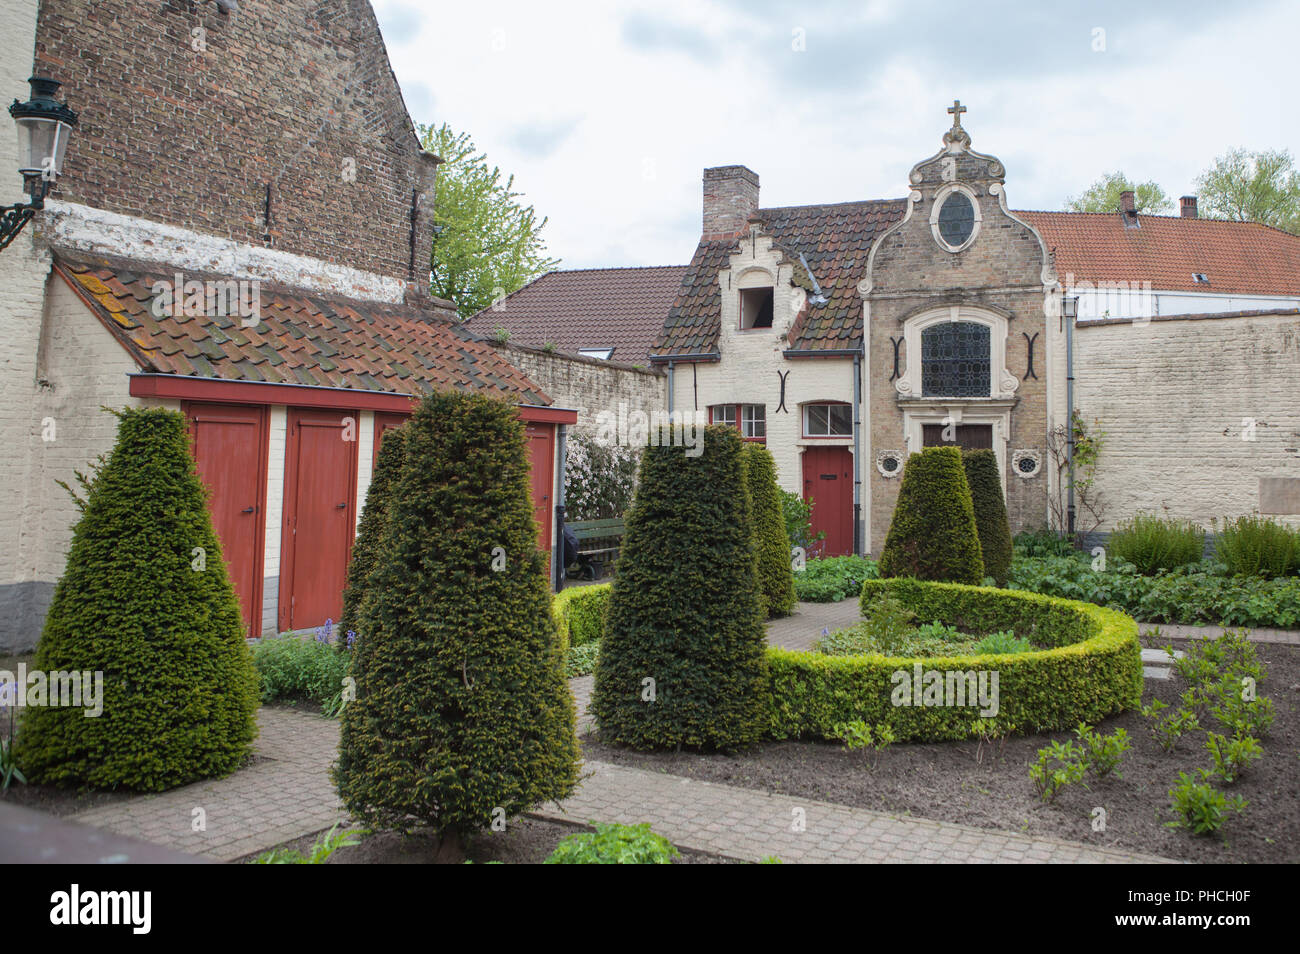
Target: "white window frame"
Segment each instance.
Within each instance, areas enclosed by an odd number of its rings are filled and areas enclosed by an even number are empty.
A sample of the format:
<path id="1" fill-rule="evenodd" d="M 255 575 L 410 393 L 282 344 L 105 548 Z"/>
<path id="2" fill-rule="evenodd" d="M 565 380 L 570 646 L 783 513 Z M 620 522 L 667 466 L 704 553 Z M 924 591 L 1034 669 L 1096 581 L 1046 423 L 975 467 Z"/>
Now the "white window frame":
<path id="1" fill-rule="evenodd" d="M 977 196 L 969 187 L 958 183 L 950 183 L 938 189 L 933 200 L 930 217 L 930 223 L 934 240 L 942 248 L 951 253 L 959 253 L 970 247 L 978 237 L 982 222 L 982 216 Z M 939 229 L 939 215 L 944 202 L 953 192 L 962 192 L 969 200 L 973 208 L 974 216 L 973 228 L 967 239 L 960 246 L 952 246 L 942 236 Z"/>
<path id="2" fill-rule="evenodd" d="M 905 369 L 895 383 L 897 392 L 902 396 L 941 403 L 961 400 L 1001 399 L 1014 396 L 1020 384 L 1020 379 L 1006 368 L 1006 345 L 1008 334 L 1008 322 L 1006 318 L 986 310 L 958 305 L 952 305 L 928 310 L 907 320 L 904 324 Z M 968 322 L 985 325 L 990 328 L 990 377 L 991 393 L 977 398 L 959 398 L 944 396 L 922 397 L 921 332 L 930 326 L 949 322 Z"/>
<path id="3" fill-rule="evenodd" d="M 852 405 L 843 402 L 821 401 L 819 402 L 808 402 L 803 405 L 802 437 L 812 439 L 840 439 L 852 437 Z M 843 408 L 848 414 L 848 429 L 843 433 L 832 433 L 830 425 L 830 408 Z M 814 433 L 810 425 L 810 411 L 814 408 L 824 408 L 828 408 L 827 415 L 827 433 Z"/>

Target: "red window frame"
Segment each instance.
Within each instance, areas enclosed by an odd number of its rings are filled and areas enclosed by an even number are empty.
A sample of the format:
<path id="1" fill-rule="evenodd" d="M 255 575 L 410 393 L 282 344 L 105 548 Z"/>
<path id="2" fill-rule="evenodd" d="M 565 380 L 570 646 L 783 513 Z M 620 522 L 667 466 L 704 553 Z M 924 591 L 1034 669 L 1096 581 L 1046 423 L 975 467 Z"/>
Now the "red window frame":
<path id="1" fill-rule="evenodd" d="M 741 434 L 742 439 L 747 441 L 766 444 L 766 406 L 762 404 L 738 404 L 726 403 L 722 404 L 709 406 L 709 423 L 719 423 L 735 427 Z M 754 407 L 763 409 L 763 436 L 759 437 L 746 436 L 744 432 L 744 414 L 743 409 L 747 407 Z M 734 419 L 730 421 L 715 419 L 715 410 L 719 408 L 730 408 Z"/>

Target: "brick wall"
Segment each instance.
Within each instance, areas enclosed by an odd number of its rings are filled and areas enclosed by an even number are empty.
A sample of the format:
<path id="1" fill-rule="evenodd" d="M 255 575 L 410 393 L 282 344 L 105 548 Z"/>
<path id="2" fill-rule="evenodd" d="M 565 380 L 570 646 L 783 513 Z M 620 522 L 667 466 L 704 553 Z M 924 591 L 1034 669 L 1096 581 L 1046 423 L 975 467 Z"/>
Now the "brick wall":
<path id="1" fill-rule="evenodd" d="M 185 0 L 43 0 L 36 42 L 36 69 L 64 82 L 64 99 L 81 115 L 57 194 L 61 200 L 333 262 L 405 281 L 410 263 L 410 221 L 414 193 L 431 195 L 433 165 L 422 159 L 368 0 L 242 0 L 237 16 L 221 14 L 214 3 Z M 432 198 L 422 204 L 417 259 L 427 257 Z M 270 241 L 264 243 L 266 184 L 271 183 Z"/>
<path id="2" fill-rule="evenodd" d="M 1288 316 L 1250 318 L 1155 319 L 1145 324 L 1117 320 L 1079 325 L 1076 334 L 1076 407 L 1086 421 L 1098 420 L 1106 438 L 1097 473 L 1097 486 L 1107 504 L 1104 530 L 1142 510 L 1212 525 L 1258 509 L 1261 477 L 1300 477 L 1300 317 Z M 1255 420 L 1254 440 L 1242 440 L 1245 420 Z M 1300 527 L 1300 513 L 1278 517 Z"/>

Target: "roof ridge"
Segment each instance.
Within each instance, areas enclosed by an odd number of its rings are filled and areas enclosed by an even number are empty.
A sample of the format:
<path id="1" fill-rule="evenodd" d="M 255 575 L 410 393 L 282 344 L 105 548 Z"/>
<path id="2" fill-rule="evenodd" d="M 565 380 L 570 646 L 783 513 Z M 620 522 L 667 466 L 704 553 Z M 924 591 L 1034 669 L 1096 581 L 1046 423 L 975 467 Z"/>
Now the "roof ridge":
<path id="1" fill-rule="evenodd" d="M 1139 212 L 1139 218 L 1219 224 L 1238 226 L 1254 226 L 1274 231 L 1293 238 L 1300 238 L 1300 235 L 1270 224 L 1246 220 L 1226 219 L 1199 215 L 1194 217 L 1177 215 L 1168 215 Z M 1119 215 L 1118 210 L 1110 212 L 1084 212 L 1068 210 L 1022 209 L 1010 210 L 1015 214 L 1026 213 L 1077 216 L 1081 217 L 1090 216 L 1107 217 Z"/>
<path id="2" fill-rule="evenodd" d="M 814 209 L 823 209 L 850 206 L 899 204 L 907 202 L 906 197 L 898 197 L 896 198 L 885 198 L 850 200 L 835 202 L 811 203 L 799 205 L 760 207 L 758 213 L 791 210 Z"/>

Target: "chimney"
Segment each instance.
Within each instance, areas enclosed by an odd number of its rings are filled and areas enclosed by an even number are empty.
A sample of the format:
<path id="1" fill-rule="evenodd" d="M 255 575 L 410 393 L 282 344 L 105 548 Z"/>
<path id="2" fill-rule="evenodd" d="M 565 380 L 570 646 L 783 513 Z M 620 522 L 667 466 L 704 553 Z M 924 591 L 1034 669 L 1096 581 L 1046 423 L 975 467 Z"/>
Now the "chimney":
<path id="1" fill-rule="evenodd" d="M 703 232 L 705 238 L 732 235 L 742 232 L 746 229 L 749 218 L 757 212 L 759 205 L 759 176 L 742 164 L 704 169 L 703 175 Z"/>
<path id="2" fill-rule="evenodd" d="M 1120 209 L 1123 220 L 1126 227 L 1138 227 L 1138 216 L 1136 211 L 1135 194 L 1134 190 L 1125 190 L 1120 193 Z"/>
<path id="3" fill-rule="evenodd" d="M 429 268 L 432 242 L 434 238 L 434 213 L 437 167 L 445 161 L 425 149 L 417 155 L 416 182 L 413 188 L 409 216 L 410 243 L 407 281 L 405 285 L 404 300 L 406 304 L 419 306 L 430 302 L 432 298 L 430 286 Z"/>
<path id="4" fill-rule="evenodd" d="M 1197 204 L 1197 198 L 1194 194 L 1180 197 L 1180 216 L 1183 218 L 1192 218 L 1194 219 L 1198 217 Z"/>

